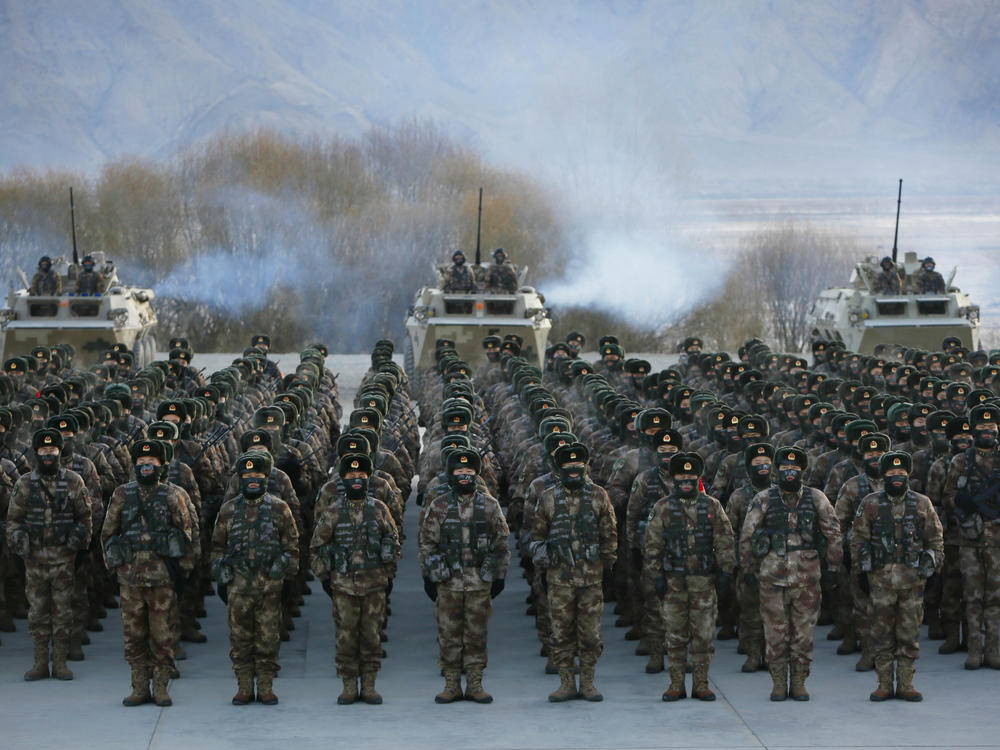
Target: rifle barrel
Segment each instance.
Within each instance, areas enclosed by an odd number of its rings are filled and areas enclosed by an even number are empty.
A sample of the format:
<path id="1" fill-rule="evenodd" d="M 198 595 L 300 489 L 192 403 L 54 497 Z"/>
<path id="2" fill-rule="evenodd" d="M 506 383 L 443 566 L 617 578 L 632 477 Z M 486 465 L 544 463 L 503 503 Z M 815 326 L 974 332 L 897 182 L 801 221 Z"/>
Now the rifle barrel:
<path id="1" fill-rule="evenodd" d="M 895 225 L 894 242 L 892 250 L 892 259 L 894 266 L 897 260 L 897 251 L 899 222 L 901 202 L 902 178 L 899 179 L 897 206 L 897 212 Z"/>

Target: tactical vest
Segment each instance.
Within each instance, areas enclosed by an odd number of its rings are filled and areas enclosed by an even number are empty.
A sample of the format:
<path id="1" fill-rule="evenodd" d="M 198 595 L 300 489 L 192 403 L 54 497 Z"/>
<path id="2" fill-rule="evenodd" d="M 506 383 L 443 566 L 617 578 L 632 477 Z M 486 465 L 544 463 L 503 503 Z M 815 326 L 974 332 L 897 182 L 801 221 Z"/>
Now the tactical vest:
<path id="1" fill-rule="evenodd" d="M 769 502 L 765 514 L 763 531 L 770 540 L 769 548 L 774 550 L 780 557 L 785 557 L 788 551 L 819 549 L 825 547 L 826 540 L 818 526 L 818 516 L 813 499 L 811 488 L 803 487 L 798 504 L 794 512 L 797 514 L 797 525 L 793 530 L 789 525 L 789 516 L 792 511 L 785 503 L 777 486 L 773 486 L 769 492 Z M 791 534 L 796 532 L 801 536 L 801 545 L 788 545 L 788 539 Z"/>
<path id="2" fill-rule="evenodd" d="M 696 501 L 696 524 L 693 530 L 694 540 L 693 546 L 690 544 L 686 510 L 684 505 L 676 495 L 669 496 L 667 500 L 669 520 L 662 533 L 664 543 L 663 564 L 665 573 L 678 573 L 696 575 L 709 575 L 715 570 L 714 533 L 707 509 L 707 496 L 700 492 Z M 697 559 L 693 569 L 688 569 L 688 558 L 691 554 Z"/>
<path id="3" fill-rule="evenodd" d="M 983 471 L 975 460 L 976 454 L 976 449 L 972 447 L 966 450 L 965 486 L 958 490 L 974 498 L 985 490 L 993 490 L 985 500 L 985 504 L 1000 511 L 1000 453 L 994 452 L 992 472 L 988 475 Z"/>
<path id="4" fill-rule="evenodd" d="M 637 540 L 640 548 L 643 548 L 647 528 L 656 502 L 670 494 L 661 477 L 658 465 L 646 471 L 647 479 L 645 486 L 645 491 L 642 498 L 637 526 Z"/>
<path id="5" fill-rule="evenodd" d="M 359 570 L 380 567 L 382 563 L 380 555 L 381 547 L 381 535 L 376 516 L 374 499 L 370 496 L 365 499 L 363 505 L 363 519 L 361 525 L 355 525 L 351 518 L 350 503 L 345 497 L 341 495 L 338 516 L 334 529 L 331 553 L 333 569 L 342 575 Z M 360 566 L 354 561 L 356 551 L 363 552 L 363 560 Z"/>
<path id="6" fill-rule="evenodd" d="M 69 534 L 75 524 L 74 510 L 69 498 L 68 483 L 65 470 L 60 470 L 54 485 L 54 492 L 50 491 L 36 472 L 30 474 L 30 484 L 28 502 L 23 524 L 31 540 L 45 544 L 45 531 L 50 530 L 50 542 L 54 547 L 67 544 Z M 46 522 L 46 508 L 51 508 L 51 520 Z"/>
<path id="7" fill-rule="evenodd" d="M 857 490 L 855 497 L 851 503 L 850 516 L 852 519 L 856 517 L 861 505 L 861 501 L 872 492 L 872 486 L 869 477 L 865 471 L 861 471 L 858 475 Z M 845 542 L 849 542 L 852 534 L 853 522 L 848 527 L 845 537 Z"/>
<path id="8" fill-rule="evenodd" d="M 566 501 L 566 489 L 560 482 L 554 491 L 554 512 L 549 531 L 548 548 L 550 560 L 554 566 L 562 565 L 575 566 L 577 562 L 572 550 L 572 539 L 577 538 L 582 558 L 589 562 L 597 562 L 601 558 L 596 516 L 593 507 L 593 484 L 586 483 L 583 489 L 576 518 L 570 516 Z"/>
<path id="9" fill-rule="evenodd" d="M 99 278 L 97 273 L 93 271 L 83 271 L 78 278 L 80 289 L 80 293 L 84 295 L 93 295 L 99 292 L 98 286 Z"/>
<path id="10" fill-rule="evenodd" d="M 145 501 L 140 500 L 138 482 L 129 482 L 126 486 L 126 498 L 121 510 L 119 535 L 129 543 L 132 551 L 150 551 L 162 556 L 168 556 L 169 548 L 168 534 L 173 525 L 167 499 L 170 488 L 164 484 L 158 485 L 156 489 L 146 497 Z M 148 535 L 148 541 L 143 541 L 143 531 Z"/>
<path id="11" fill-rule="evenodd" d="M 900 538 L 895 538 L 896 521 L 892 512 L 892 504 L 884 490 L 878 493 L 879 499 L 878 511 L 872 527 L 870 544 L 872 559 L 872 569 L 879 569 L 888 564 L 898 563 L 914 568 L 918 567 L 920 554 L 923 550 L 924 522 L 917 512 L 917 495 L 912 490 L 908 490 L 905 497 L 904 513 L 900 520 L 901 532 Z"/>
<path id="12" fill-rule="evenodd" d="M 227 559 L 235 567 L 251 574 L 260 571 L 266 572 L 282 553 L 279 534 L 274 524 L 274 516 L 272 506 L 266 495 L 257 502 L 257 516 L 254 522 L 248 520 L 246 499 L 241 495 L 234 500 L 234 512 L 228 534 L 227 545 Z"/>
<path id="13" fill-rule="evenodd" d="M 480 492 L 476 492 L 473 501 L 473 510 L 471 524 L 460 520 L 457 498 L 452 490 L 448 498 L 448 512 L 441 526 L 439 547 L 450 566 L 462 566 L 464 558 L 463 553 L 463 529 L 468 528 L 469 547 L 473 560 L 472 564 L 478 569 L 482 566 L 488 554 L 492 553 L 492 545 L 486 518 L 484 495 Z"/>

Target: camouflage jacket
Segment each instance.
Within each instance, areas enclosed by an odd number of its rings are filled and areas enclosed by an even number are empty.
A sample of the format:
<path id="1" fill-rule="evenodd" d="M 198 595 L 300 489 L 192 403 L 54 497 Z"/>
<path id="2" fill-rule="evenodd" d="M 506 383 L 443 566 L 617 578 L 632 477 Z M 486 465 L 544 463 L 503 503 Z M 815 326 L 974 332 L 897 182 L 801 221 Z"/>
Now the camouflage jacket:
<path id="1" fill-rule="evenodd" d="M 850 458 L 841 461 L 836 464 L 831 471 L 823 490 L 824 495 L 835 498 L 839 496 L 840 489 L 847 480 L 854 476 L 858 475 L 863 469 L 855 458 Z"/>
<path id="2" fill-rule="evenodd" d="M 627 504 L 625 528 L 626 540 L 629 549 L 643 549 L 645 540 L 645 530 L 651 513 L 656 503 L 672 491 L 672 478 L 658 466 L 643 470 L 634 480 Z"/>
<path id="3" fill-rule="evenodd" d="M 374 508 L 374 520 L 377 525 L 380 549 L 385 546 L 387 559 L 379 558 L 381 565 L 365 566 L 365 551 L 357 541 L 349 548 L 335 549 L 337 530 L 342 508 L 346 505 L 351 524 L 355 527 L 361 527 L 364 522 L 364 502 L 349 502 L 342 493 L 333 498 L 322 517 L 318 520 L 310 542 L 310 561 L 313 572 L 322 580 L 328 579 L 332 588 L 346 594 L 357 596 L 385 589 L 395 574 L 399 548 L 399 533 L 388 509 L 380 500 L 371 498 Z M 346 572 L 336 570 L 335 552 L 350 558 L 350 569 Z"/>
<path id="4" fill-rule="evenodd" d="M 460 558 L 450 561 L 453 567 L 447 580 L 436 581 L 443 589 L 473 591 L 489 589 L 492 581 L 505 578 L 510 561 L 509 530 L 502 510 L 497 500 L 487 493 L 478 492 L 464 498 L 450 490 L 445 494 L 438 495 L 425 509 L 418 533 L 418 555 L 423 577 L 435 578 L 433 567 L 447 568 L 449 551 L 445 547 L 446 527 L 455 526 L 454 532 L 460 533 Z M 482 520 L 477 519 L 474 510 L 477 503 L 482 507 Z"/>
<path id="5" fill-rule="evenodd" d="M 735 569 L 736 563 L 733 529 L 718 499 L 700 492 L 693 500 L 685 500 L 672 496 L 659 500 L 652 509 L 649 522 L 646 529 L 643 572 L 649 581 L 666 576 L 668 587 L 692 591 L 713 589 L 715 585 L 715 572 L 731 572 Z M 710 566 L 705 562 L 700 562 L 696 553 L 698 537 L 711 536 L 712 558 L 711 573 L 691 573 L 683 574 L 684 581 L 677 580 L 680 576 L 665 570 L 664 557 L 667 551 L 667 542 L 664 536 L 674 520 L 671 516 L 679 510 L 683 511 L 682 521 L 686 532 L 686 551 L 685 568 L 691 572 Z M 699 518 L 699 503 L 705 503 L 705 518 Z M 706 519 L 710 529 L 698 528 Z"/>
<path id="6" fill-rule="evenodd" d="M 956 506 L 956 495 L 967 486 L 967 452 L 961 452 L 951 458 L 942 494 L 944 514 L 950 518 L 954 518 L 958 527 L 959 545 L 965 547 L 1000 547 L 1000 518 L 993 521 L 986 520 L 978 513 L 965 513 Z M 998 454 L 997 450 L 984 451 L 972 448 L 978 468 L 988 476 L 992 475 Z"/>
<path id="7" fill-rule="evenodd" d="M 281 590 L 283 580 L 293 578 L 298 571 L 299 557 L 299 538 L 294 518 L 288 505 L 278 497 L 265 493 L 261 498 L 246 502 L 241 495 L 223 504 L 219 512 L 212 538 L 211 563 L 218 580 L 217 572 L 221 566 L 229 566 L 233 576 L 229 590 L 241 593 L 261 593 Z M 239 517 L 237 505 L 245 502 L 245 519 L 249 528 L 247 548 L 234 555 L 231 551 L 230 538 L 235 518 Z M 273 549 L 276 557 L 280 556 L 281 564 L 276 565 L 273 559 L 258 559 L 256 551 Z M 257 523 L 261 513 L 267 513 L 269 523 Z"/>
<path id="8" fill-rule="evenodd" d="M 90 496 L 81 477 L 70 470 L 62 469 L 50 479 L 34 471 L 19 477 L 11 494 L 7 514 L 7 538 L 11 551 L 23 557 L 25 562 L 38 564 L 71 562 L 77 552 L 87 548 L 91 539 L 93 521 Z M 17 551 L 28 546 L 28 555 L 22 555 Z M 36 483 L 40 491 L 35 493 L 31 487 Z"/>

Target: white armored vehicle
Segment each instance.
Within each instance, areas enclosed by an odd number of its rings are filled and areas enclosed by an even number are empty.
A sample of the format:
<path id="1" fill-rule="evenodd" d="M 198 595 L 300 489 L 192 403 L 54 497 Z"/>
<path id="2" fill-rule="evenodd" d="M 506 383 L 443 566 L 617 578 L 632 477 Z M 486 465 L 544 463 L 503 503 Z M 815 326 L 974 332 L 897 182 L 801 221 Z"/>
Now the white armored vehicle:
<path id="1" fill-rule="evenodd" d="M 154 298 L 153 290 L 125 285 L 120 282 L 114 265 L 100 250 L 90 254 L 105 281 L 103 293 L 90 296 L 78 296 L 74 293 L 76 277 L 81 268 L 60 257 L 53 259 L 52 269 L 62 277 L 63 294 L 55 296 L 30 295 L 30 283 L 22 270 L 17 270 L 24 287 L 16 290 L 12 282 L 5 309 L 0 310 L 3 358 L 28 355 L 35 346 L 50 347 L 60 343 L 71 344 L 75 349 L 78 366 L 88 366 L 98 362 L 102 353 L 117 343 L 123 343 L 134 353 L 136 365 L 144 366 L 155 359 L 156 345 L 154 334 L 157 318 L 151 303 Z"/>
<path id="2" fill-rule="evenodd" d="M 878 345 L 898 345 L 934 351 L 939 350 L 945 337 L 955 336 L 971 351 L 980 347 L 980 306 L 971 303 L 967 295 L 953 285 L 956 268 L 952 270 L 946 281 L 944 294 L 921 294 L 916 288 L 915 280 L 921 265 L 915 252 L 907 252 L 898 269 L 902 278 L 901 294 L 878 294 L 873 290 L 880 271 L 879 258 L 872 256 L 856 264 L 847 287 L 828 288 L 821 292 L 810 313 L 809 326 L 813 338 L 842 342 L 848 350 L 871 355 Z"/>
<path id="3" fill-rule="evenodd" d="M 455 342 L 457 352 L 464 361 L 475 367 L 486 361 L 481 339 L 489 335 L 503 336 L 515 333 L 522 338 L 521 356 L 541 367 L 551 326 L 548 312 L 544 306 L 544 297 L 532 287 L 523 284 L 527 268 L 520 269 L 518 291 L 508 294 L 480 292 L 468 293 L 447 293 L 443 291 L 448 271 L 445 266 L 436 268 L 437 284 L 420 288 L 406 318 L 405 366 L 408 373 L 435 367 L 435 345 L 438 339 L 449 339 Z M 471 269 L 478 280 L 485 276 L 487 264 L 472 264 Z"/>

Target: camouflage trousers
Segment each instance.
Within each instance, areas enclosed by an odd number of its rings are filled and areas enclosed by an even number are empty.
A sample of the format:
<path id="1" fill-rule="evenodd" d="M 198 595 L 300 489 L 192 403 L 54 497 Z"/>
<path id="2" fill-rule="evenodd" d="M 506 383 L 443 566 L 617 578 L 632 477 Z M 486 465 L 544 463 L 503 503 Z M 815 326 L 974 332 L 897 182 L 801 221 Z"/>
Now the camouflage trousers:
<path id="1" fill-rule="evenodd" d="M 90 605 L 89 588 L 91 584 L 93 567 L 89 554 L 87 560 L 75 569 L 74 576 L 73 609 L 73 624 L 71 630 L 71 636 L 77 637 L 82 636 L 86 629 L 86 624 L 89 617 Z"/>
<path id="2" fill-rule="evenodd" d="M 34 640 L 44 642 L 68 641 L 73 628 L 73 601 L 75 586 L 74 564 L 72 560 L 64 563 L 26 563 L 26 582 L 25 591 L 28 603 L 28 630 Z"/>
<path id="3" fill-rule="evenodd" d="M 384 590 L 373 591 L 363 595 L 354 595 L 335 589 L 332 593 L 333 618 L 335 625 L 335 662 L 337 675 L 343 677 L 356 677 L 361 673 L 376 672 L 381 668 L 381 625 L 385 618 L 386 608 L 386 594 Z"/>
<path id="4" fill-rule="evenodd" d="M 435 614 L 438 628 L 439 666 L 443 671 L 475 668 L 484 669 L 487 665 L 487 626 L 492 613 L 492 603 L 489 590 L 471 591 L 451 590 L 439 586 L 435 603 Z"/>
<path id="5" fill-rule="evenodd" d="M 642 607 L 641 631 L 642 635 L 652 647 L 665 645 L 665 627 L 663 613 L 663 601 L 657 592 L 653 583 L 644 575 L 641 580 L 638 592 Z"/>
<path id="6" fill-rule="evenodd" d="M 531 586 L 533 601 L 536 610 L 535 625 L 539 640 L 544 645 L 548 645 L 551 640 L 551 624 L 548 599 L 544 586 L 545 578 L 545 570 L 541 568 L 535 568 L 532 575 Z"/>
<path id="7" fill-rule="evenodd" d="M 549 610 L 552 630 L 551 651 L 553 660 L 558 667 L 567 668 L 572 667 L 574 655 L 579 655 L 581 665 L 595 665 L 603 650 L 600 626 L 604 603 L 601 583 L 579 587 L 550 583 L 548 593 Z"/>
<path id="8" fill-rule="evenodd" d="M 747 647 L 754 645 L 763 650 L 764 634 L 761 616 L 759 586 L 756 582 L 748 582 L 741 573 L 738 580 L 736 597 L 738 601 L 739 610 L 738 621 L 740 642 Z"/>
<path id="9" fill-rule="evenodd" d="M 230 629 L 230 656 L 234 672 L 252 670 L 259 674 L 276 674 L 280 644 L 281 610 L 280 590 L 245 593 L 228 592 L 228 621 Z"/>
<path id="10" fill-rule="evenodd" d="M 662 605 L 666 650 L 671 663 L 685 663 L 689 646 L 692 664 L 709 664 L 714 653 L 714 641 L 717 612 L 717 594 L 714 585 L 704 590 L 688 590 L 682 579 L 668 581 L 668 590 Z"/>
<path id="11" fill-rule="evenodd" d="M 945 552 L 944 563 L 939 576 L 934 585 L 925 589 L 925 609 L 936 608 L 940 610 L 940 618 L 943 623 L 952 623 L 956 624 L 962 621 L 964 609 L 962 576 L 959 552 L 959 546 L 955 544 L 946 544 L 944 548 Z"/>
<path id="12" fill-rule="evenodd" d="M 819 585 L 811 586 L 782 587 L 761 583 L 759 588 L 760 594 L 760 607 L 766 646 L 766 661 L 770 664 L 788 663 L 807 664 L 813 660 L 814 633 L 820 610 L 821 591 Z"/>
<path id="13" fill-rule="evenodd" d="M 172 669 L 176 634 L 172 616 L 176 609 L 176 594 L 171 586 L 136 587 L 121 583 L 120 587 L 121 601 L 120 609 L 123 628 L 123 636 L 126 662 L 133 668 L 158 669 Z"/>
<path id="14" fill-rule="evenodd" d="M 860 641 L 871 637 L 870 602 L 869 597 L 862 591 L 857 582 L 857 575 L 843 566 L 837 573 L 839 585 L 838 589 L 840 593 L 838 609 L 838 621 L 841 627 L 854 626 L 856 635 Z"/>
<path id="15" fill-rule="evenodd" d="M 876 666 L 887 665 L 898 658 L 919 659 L 919 637 L 923 614 L 923 582 L 915 586 L 899 589 L 895 589 L 873 586 L 870 599 L 870 634 L 873 656 Z"/>
<path id="16" fill-rule="evenodd" d="M 1000 547 L 972 547 L 962 546 L 959 551 L 968 633 L 979 634 L 985 625 L 987 633 L 994 634 L 1000 631 Z"/>

